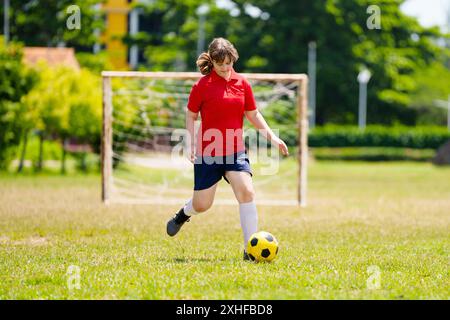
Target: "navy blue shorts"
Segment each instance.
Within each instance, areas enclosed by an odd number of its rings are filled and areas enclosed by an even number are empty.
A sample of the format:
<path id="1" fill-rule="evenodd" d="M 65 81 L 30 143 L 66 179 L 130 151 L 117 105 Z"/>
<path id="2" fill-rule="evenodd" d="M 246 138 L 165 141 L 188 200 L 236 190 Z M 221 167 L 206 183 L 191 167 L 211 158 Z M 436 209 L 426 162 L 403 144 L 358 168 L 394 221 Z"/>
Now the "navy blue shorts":
<path id="1" fill-rule="evenodd" d="M 229 156 L 203 157 L 197 157 L 194 163 L 194 190 L 203 190 L 211 187 L 223 178 L 229 183 L 225 176 L 225 172 L 230 171 L 241 171 L 248 172 L 252 177 L 252 174 L 249 159 L 246 151 L 242 151 Z"/>

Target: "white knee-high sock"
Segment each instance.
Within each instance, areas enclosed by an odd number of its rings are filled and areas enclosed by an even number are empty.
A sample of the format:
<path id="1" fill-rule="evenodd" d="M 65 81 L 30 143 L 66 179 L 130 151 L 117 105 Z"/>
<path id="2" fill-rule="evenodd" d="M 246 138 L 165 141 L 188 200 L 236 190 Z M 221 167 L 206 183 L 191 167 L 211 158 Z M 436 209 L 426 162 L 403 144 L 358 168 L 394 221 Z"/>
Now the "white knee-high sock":
<path id="1" fill-rule="evenodd" d="M 254 201 L 246 203 L 240 203 L 239 205 L 240 217 L 240 221 L 243 233 L 244 241 L 244 250 L 247 251 L 247 243 L 253 233 L 257 232 L 258 226 L 258 217 L 256 205 Z"/>
<path id="2" fill-rule="evenodd" d="M 192 203 L 192 199 L 190 199 L 185 205 L 183 209 L 185 215 L 190 216 L 198 214 L 200 214 L 194 210 Z"/>

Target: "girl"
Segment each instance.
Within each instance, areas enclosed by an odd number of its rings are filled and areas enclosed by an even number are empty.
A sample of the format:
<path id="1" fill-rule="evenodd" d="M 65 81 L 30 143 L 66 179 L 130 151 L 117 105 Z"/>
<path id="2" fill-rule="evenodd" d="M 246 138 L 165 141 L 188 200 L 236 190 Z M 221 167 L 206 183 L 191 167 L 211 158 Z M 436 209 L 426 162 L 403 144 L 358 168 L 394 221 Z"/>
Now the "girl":
<path id="1" fill-rule="evenodd" d="M 277 146 L 283 155 L 288 155 L 288 149 L 285 143 L 275 135 L 257 109 L 255 99 L 250 84 L 245 78 L 234 71 L 233 65 L 238 59 L 238 53 L 234 46 L 227 40 L 223 38 L 216 38 L 210 43 L 207 53 L 202 53 L 198 58 L 196 64 L 204 76 L 192 87 L 188 102 L 186 116 L 186 127 L 189 133 L 190 160 L 194 165 L 194 188 L 193 197 L 175 215 L 167 224 L 167 233 L 171 236 L 175 236 L 182 226 L 192 216 L 206 211 L 212 206 L 217 186 L 222 177 L 230 184 L 239 204 L 240 218 L 244 239 L 244 261 L 249 259 L 245 250 L 248 241 L 251 235 L 257 231 L 258 217 L 254 197 L 251 168 L 242 137 L 243 119 L 244 115 L 263 136 Z M 197 149 L 194 148 L 194 123 L 200 111 L 201 117 L 201 125 L 198 132 Z"/>

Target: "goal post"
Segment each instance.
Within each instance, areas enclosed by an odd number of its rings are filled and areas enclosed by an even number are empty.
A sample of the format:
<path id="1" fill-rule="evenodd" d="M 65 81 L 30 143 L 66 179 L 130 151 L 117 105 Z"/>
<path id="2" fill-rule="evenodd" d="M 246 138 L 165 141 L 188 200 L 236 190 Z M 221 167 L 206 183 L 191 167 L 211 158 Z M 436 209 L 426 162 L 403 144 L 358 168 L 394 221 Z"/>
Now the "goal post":
<path id="1" fill-rule="evenodd" d="M 113 98 L 116 94 L 113 89 L 113 79 L 147 81 L 189 81 L 192 83 L 198 80 L 202 75 L 196 72 L 149 72 L 127 71 L 102 71 L 103 104 L 103 118 L 101 144 L 102 195 L 102 199 L 105 204 L 109 204 L 115 200 L 113 195 L 114 183 L 113 173 L 114 169 L 114 155 L 113 144 L 116 137 L 114 136 L 113 123 L 115 119 Z M 291 110 L 297 113 L 297 120 L 292 129 L 298 130 L 297 135 L 298 142 L 297 149 L 296 160 L 298 164 L 296 191 L 296 204 L 305 208 L 307 201 L 307 177 L 308 155 L 308 104 L 307 95 L 308 77 L 304 74 L 285 74 L 251 73 L 241 73 L 250 83 L 260 81 L 269 82 L 277 84 L 288 83 L 295 87 L 295 98 L 293 103 L 296 105 L 296 110 Z M 135 139 L 139 139 L 138 135 L 134 135 L 131 133 L 120 133 L 124 136 L 131 136 Z M 129 90 L 130 94 L 139 94 L 139 90 Z M 176 111 L 177 113 L 184 116 L 185 109 Z M 177 94 L 174 94 L 172 101 L 177 99 Z M 169 200 L 161 202 L 168 204 L 172 203 Z M 146 126 L 152 126 L 146 120 Z M 134 104 L 138 105 L 140 101 L 135 101 Z M 184 97 L 188 89 L 184 89 Z M 256 98 L 258 108 L 259 110 L 258 100 Z M 141 152 L 144 149 L 139 146 Z M 185 88 L 190 88 L 190 85 Z"/>

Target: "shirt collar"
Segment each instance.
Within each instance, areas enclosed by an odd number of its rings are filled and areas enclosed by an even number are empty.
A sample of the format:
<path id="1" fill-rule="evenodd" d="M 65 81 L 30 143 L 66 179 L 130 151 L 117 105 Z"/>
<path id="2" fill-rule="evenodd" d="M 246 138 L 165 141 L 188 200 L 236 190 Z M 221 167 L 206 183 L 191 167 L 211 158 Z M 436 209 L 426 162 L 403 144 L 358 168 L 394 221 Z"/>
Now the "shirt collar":
<path id="1" fill-rule="evenodd" d="M 217 81 L 221 80 L 226 81 L 225 79 L 218 75 L 214 69 L 214 67 L 211 72 L 211 78 L 213 81 Z M 234 70 L 234 68 L 232 68 L 231 72 L 231 76 L 229 80 L 227 81 L 237 80 L 239 79 L 238 75 Z"/>

